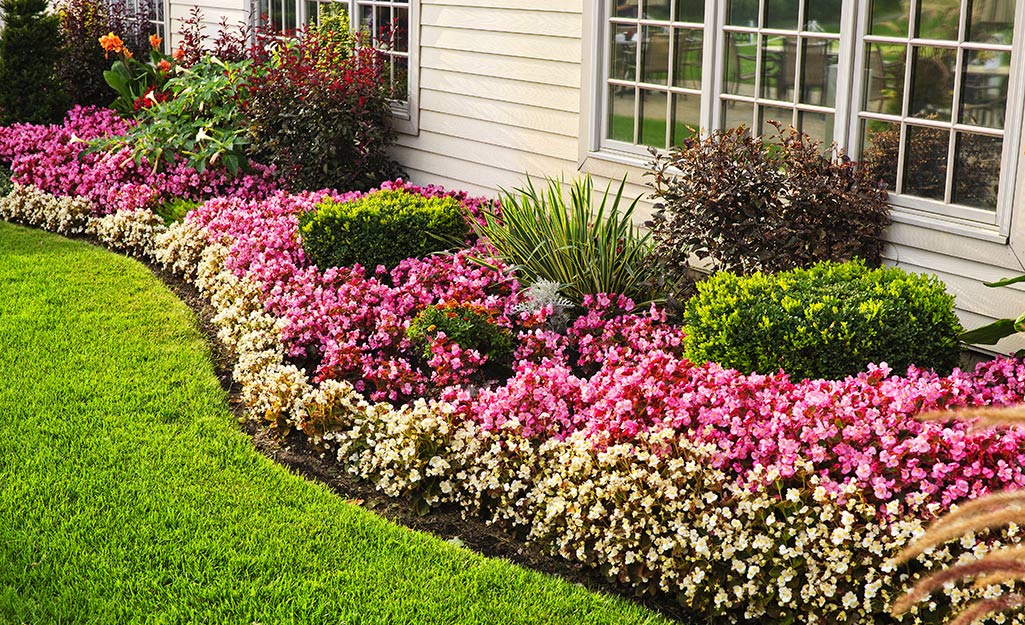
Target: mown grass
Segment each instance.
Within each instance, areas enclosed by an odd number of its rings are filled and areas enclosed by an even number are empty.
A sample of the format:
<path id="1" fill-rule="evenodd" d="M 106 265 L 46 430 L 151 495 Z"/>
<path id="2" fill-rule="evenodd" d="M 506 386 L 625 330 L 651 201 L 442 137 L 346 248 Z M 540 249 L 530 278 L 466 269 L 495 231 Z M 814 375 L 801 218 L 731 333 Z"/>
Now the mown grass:
<path id="1" fill-rule="evenodd" d="M 259 455 L 233 420 L 190 312 L 140 264 L 84 244 L 0 223 L 0 623 L 319 623 L 657 623 L 661 619 L 634 605 L 495 560 L 489 560 L 430 537 L 400 528 L 345 502 L 320 485 L 306 482 Z"/>

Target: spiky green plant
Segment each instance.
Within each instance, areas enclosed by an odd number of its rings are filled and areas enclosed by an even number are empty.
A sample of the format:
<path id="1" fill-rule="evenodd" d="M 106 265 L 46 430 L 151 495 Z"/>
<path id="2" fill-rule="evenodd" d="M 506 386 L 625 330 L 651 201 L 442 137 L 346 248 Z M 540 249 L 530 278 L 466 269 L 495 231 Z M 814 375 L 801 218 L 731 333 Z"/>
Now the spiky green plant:
<path id="1" fill-rule="evenodd" d="M 892 563 L 896 565 L 907 562 L 929 549 L 971 533 L 977 533 L 1013 524 L 1021 524 L 1025 518 L 1025 491 L 1007 491 L 994 493 L 960 504 L 957 509 L 936 520 L 923 535 L 893 558 Z M 960 563 L 939 570 L 921 579 L 891 605 L 891 612 L 895 617 L 909 611 L 917 603 L 945 585 L 972 579 L 976 588 L 988 588 L 1009 582 L 1025 580 L 1025 546 L 1017 545 L 997 549 L 978 559 Z M 993 614 L 1019 609 L 1025 606 L 1025 594 L 1004 591 L 997 595 L 976 600 L 968 604 L 949 621 L 946 625 L 973 625 Z M 1006 407 L 985 407 L 960 410 L 956 416 L 977 419 L 975 427 L 1025 425 L 1025 406 Z M 950 412 L 938 412 L 923 415 L 919 418 L 945 420 L 950 418 Z"/>
<path id="2" fill-rule="evenodd" d="M 560 179 L 547 178 L 547 189 L 539 191 L 528 177 L 527 187 L 501 191 L 501 215 L 485 211 L 483 223 L 474 224 L 478 235 L 488 240 L 500 258 L 514 267 L 521 281 L 529 285 L 548 280 L 563 285 L 563 295 L 580 305 L 585 295 L 603 293 L 626 295 L 640 306 L 659 298 L 654 277 L 645 262 L 650 250 L 649 236 L 634 225 L 633 214 L 639 198 L 626 205 L 623 197 L 625 180 L 621 182 L 615 194 L 611 194 L 611 182 L 606 188 L 597 207 L 593 207 L 594 189 L 590 175 L 571 183 L 568 202 L 563 188 L 564 184 Z"/>

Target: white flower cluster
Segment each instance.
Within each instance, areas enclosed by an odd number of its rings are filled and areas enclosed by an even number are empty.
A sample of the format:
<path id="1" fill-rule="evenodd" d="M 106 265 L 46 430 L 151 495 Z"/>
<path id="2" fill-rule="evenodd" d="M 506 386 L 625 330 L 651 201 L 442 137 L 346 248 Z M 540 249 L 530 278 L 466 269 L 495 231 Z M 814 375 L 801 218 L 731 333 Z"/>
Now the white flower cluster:
<path id="1" fill-rule="evenodd" d="M 114 213 L 90 220 L 86 228 L 86 232 L 95 236 L 102 243 L 109 248 L 135 256 L 152 259 L 156 249 L 155 236 L 167 230 L 162 218 L 147 210 L 128 211 L 120 209 Z"/>
<path id="2" fill-rule="evenodd" d="M 582 433 L 538 443 L 522 437 L 514 420 L 491 432 L 464 420 L 442 401 L 419 401 L 405 407 L 369 403 L 346 382 L 326 381 L 317 385 L 284 357 L 280 320 L 264 312 L 256 286 L 226 270 L 227 242 L 207 242 L 203 230 L 178 225 L 161 234 L 125 219 L 105 222 L 110 239 L 124 241 L 150 233 L 159 262 L 192 280 L 217 311 L 218 337 L 238 356 L 234 376 L 252 418 L 281 427 L 299 428 L 352 474 L 372 481 L 386 494 L 412 496 L 422 511 L 441 503 L 458 503 L 466 512 L 524 533 L 528 539 L 570 560 L 587 563 L 642 592 L 667 592 L 695 611 L 738 621 L 873 624 L 892 599 L 925 571 L 960 560 L 976 558 L 1006 542 L 1019 542 L 1016 526 L 995 537 L 978 537 L 924 553 L 909 566 L 893 571 L 886 559 L 924 531 L 915 513 L 889 523 L 853 489 L 834 495 L 821 486 L 810 465 L 798 463 L 796 475 L 784 477 L 758 468 L 743 485 L 733 475 L 711 468 L 712 448 L 700 446 L 671 430 L 648 432 L 627 443 L 596 444 Z M 941 597 L 904 617 L 904 623 L 941 623 L 942 604 L 960 605 L 982 594 L 976 589 L 948 586 Z M 911 497 L 903 503 L 917 510 L 925 504 Z"/>
<path id="3" fill-rule="evenodd" d="M 15 183 L 9 194 L 0 198 L 0 218 L 10 221 L 38 227 L 65 235 L 83 233 L 95 208 L 88 199 L 54 196 L 30 185 L 25 186 Z"/>

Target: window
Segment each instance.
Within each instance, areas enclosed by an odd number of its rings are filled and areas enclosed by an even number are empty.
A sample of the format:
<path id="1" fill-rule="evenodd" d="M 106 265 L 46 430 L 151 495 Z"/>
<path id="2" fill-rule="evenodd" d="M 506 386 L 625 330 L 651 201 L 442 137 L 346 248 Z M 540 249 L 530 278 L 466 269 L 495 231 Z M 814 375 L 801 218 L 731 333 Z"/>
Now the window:
<path id="1" fill-rule="evenodd" d="M 759 133 L 772 134 L 770 120 L 792 125 L 825 142 L 836 141 L 857 158 L 876 160 L 885 169 L 896 218 L 926 225 L 960 223 L 984 238 L 1006 235 L 1019 152 L 1018 134 L 1022 113 L 1021 86 L 1011 63 L 1017 58 L 1023 20 L 1013 0 L 607 0 L 600 4 L 598 93 L 592 147 L 600 152 L 635 159 L 650 146 L 661 148 L 680 144 L 696 130 L 744 125 Z"/>
<path id="2" fill-rule="evenodd" d="M 395 104 L 393 108 L 398 116 L 408 120 L 412 119 L 410 102 L 414 91 L 411 85 L 410 60 L 410 49 L 415 49 L 415 30 L 410 29 L 410 19 L 418 8 L 418 3 L 410 0 L 259 0 L 257 7 L 259 18 L 277 32 L 285 33 L 296 30 L 305 24 L 316 24 L 325 7 L 340 5 L 347 9 L 354 30 L 367 33 L 386 58 L 388 83 L 392 88 Z"/>
<path id="3" fill-rule="evenodd" d="M 168 26 L 166 17 L 168 13 L 168 0 L 129 0 L 126 5 L 139 22 L 143 22 L 143 15 L 149 23 L 148 34 L 157 34 L 162 40 L 162 51 L 168 52 L 170 44 L 168 37 Z"/>

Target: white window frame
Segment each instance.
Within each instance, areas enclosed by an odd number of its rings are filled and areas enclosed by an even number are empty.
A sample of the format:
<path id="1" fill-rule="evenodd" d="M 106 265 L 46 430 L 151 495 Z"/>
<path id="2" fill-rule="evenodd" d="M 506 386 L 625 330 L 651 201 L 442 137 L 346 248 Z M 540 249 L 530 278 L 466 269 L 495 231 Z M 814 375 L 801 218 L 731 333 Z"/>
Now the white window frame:
<path id="1" fill-rule="evenodd" d="M 992 242 L 1007 243 L 1010 234 L 1012 206 L 1024 190 L 1014 188 L 1025 140 L 1021 136 L 1025 109 L 1025 20 L 1025 2 L 1016 2 L 1015 23 L 1003 137 L 1003 149 L 996 211 L 991 211 L 890 193 L 891 215 L 894 221 L 963 235 Z M 583 126 L 585 157 L 642 167 L 649 159 L 646 148 L 609 139 L 606 135 L 609 101 L 610 43 L 608 39 L 612 0 L 598 1 L 591 14 L 591 42 L 585 58 L 590 57 L 593 74 L 586 90 L 588 119 Z M 844 0 L 841 14 L 833 139 L 841 146 L 846 147 L 853 158 L 861 157 L 860 122 L 868 116 L 860 110 L 865 85 L 859 70 L 864 62 L 864 40 L 868 27 L 870 0 Z M 726 49 L 727 0 L 708 0 L 705 7 L 705 17 L 700 124 L 704 132 L 721 126 L 725 56 L 721 51 Z M 962 33 L 967 19 L 962 12 L 960 27 Z M 760 0 L 759 10 L 764 11 L 765 0 Z"/>

